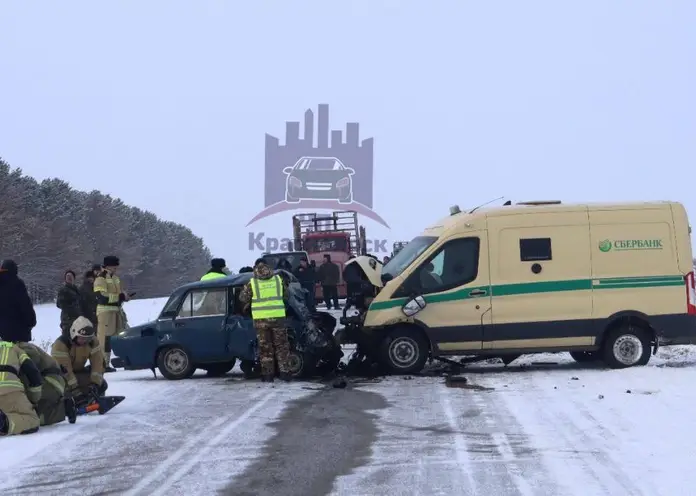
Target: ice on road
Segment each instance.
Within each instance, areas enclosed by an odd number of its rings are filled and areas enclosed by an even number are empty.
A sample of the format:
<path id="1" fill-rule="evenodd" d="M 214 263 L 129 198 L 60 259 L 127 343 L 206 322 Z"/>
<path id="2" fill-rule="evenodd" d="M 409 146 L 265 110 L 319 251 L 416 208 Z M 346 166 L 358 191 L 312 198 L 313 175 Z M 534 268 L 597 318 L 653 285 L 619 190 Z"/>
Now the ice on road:
<path id="1" fill-rule="evenodd" d="M 75 425 L 65 423 L 42 429 L 34 435 L 0 438 L 0 495 L 41 494 L 199 495 L 222 494 L 241 496 L 288 495 L 480 495 L 692 495 L 696 474 L 691 468 L 696 442 L 693 413 L 696 402 L 696 354 L 688 346 L 663 350 L 645 367 L 617 371 L 576 364 L 565 354 L 539 356 L 514 362 L 511 366 L 493 365 L 467 366 L 465 387 L 448 386 L 442 377 L 394 377 L 352 382 L 344 390 L 310 382 L 268 385 L 242 379 L 237 370 L 223 378 L 206 378 L 202 373 L 185 381 L 154 380 L 151 372 L 119 372 L 107 375 L 110 394 L 124 394 L 128 399 L 106 415 L 81 417 Z M 129 302 L 131 324 L 155 316 L 162 302 Z M 45 322 L 55 311 L 39 311 L 40 328 L 50 335 L 58 323 Z"/>

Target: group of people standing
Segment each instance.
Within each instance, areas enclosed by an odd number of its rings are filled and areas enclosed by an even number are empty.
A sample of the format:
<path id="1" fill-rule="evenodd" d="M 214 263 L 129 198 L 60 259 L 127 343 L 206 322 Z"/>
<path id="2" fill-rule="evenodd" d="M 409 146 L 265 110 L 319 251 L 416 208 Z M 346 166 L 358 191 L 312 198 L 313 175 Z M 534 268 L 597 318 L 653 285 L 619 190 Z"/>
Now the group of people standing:
<path id="1" fill-rule="evenodd" d="M 125 294 L 121 289 L 120 278 L 115 274 L 120 262 L 117 257 L 107 256 L 100 266 L 94 266 L 85 275 L 79 289 L 75 283 L 75 274 L 72 270 L 65 273 L 65 285 L 59 291 L 56 303 L 61 310 L 61 334 L 52 345 L 50 354 L 32 343 L 32 330 L 37 324 L 36 314 L 25 284 L 19 276 L 19 266 L 12 260 L 0 261 L 0 435 L 27 434 L 38 431 L 40 426 L 56 424 L 67 419 L 73 424 L 76 420 L 79 408 L 98 401 L 104 394 L 108 386 L 103 376 L 110 359 L 110 338 L 126 325 L 125 315 L 121 307 L 135 293 Z"/>

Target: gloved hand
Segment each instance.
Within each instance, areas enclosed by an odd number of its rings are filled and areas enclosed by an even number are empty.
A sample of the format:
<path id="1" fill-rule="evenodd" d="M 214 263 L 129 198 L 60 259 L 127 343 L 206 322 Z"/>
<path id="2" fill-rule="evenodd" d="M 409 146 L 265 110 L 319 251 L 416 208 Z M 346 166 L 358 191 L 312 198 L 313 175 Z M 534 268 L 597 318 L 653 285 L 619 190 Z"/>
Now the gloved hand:
<path id="1" fill-rule="evenodd" d="M 90 384 L 89 389 L 88 387 L 89 395 L 90 397 L 94 399 L 94 401 L 98 401 L 98 400 L 100 396 L 99 392 L 99 388 L 100 387 L 95 384 Z"/>

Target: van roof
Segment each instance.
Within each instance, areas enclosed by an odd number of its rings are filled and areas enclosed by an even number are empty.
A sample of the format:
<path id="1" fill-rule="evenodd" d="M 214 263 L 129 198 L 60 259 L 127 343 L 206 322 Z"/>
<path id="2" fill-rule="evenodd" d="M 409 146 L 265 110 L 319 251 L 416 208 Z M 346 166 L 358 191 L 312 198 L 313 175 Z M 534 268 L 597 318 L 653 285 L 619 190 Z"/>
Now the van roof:
<path id="1" fill-rule="evenodd" d="M 546 202 L 539 201 L 501 206 L 480 208 L 470 214 L 464 211 L 443 218 L 425 229 L 422 235 L 440 236 L 444 231 L 464 223 L 472 223 L 483 218 L 497 217 L 525 213 L 561 212 L 566 211 L 568 212 L 582 210 L 637 210 L 649 208 L 669 208 L 673 204 L 681 205 L 677 202 L 669 201 L 635 202 L 573 203 Z"/>

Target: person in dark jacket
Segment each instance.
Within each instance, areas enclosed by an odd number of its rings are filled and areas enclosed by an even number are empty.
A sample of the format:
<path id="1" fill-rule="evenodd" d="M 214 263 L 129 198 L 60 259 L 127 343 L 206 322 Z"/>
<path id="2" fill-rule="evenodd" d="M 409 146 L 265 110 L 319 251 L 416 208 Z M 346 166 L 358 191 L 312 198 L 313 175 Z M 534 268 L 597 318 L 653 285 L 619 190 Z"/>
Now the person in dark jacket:
<path id="1" fill-rule="evenodd" d="M 31 330 L 36 326 L 36 314 L 25 284 L 18 276 L 18 265 L 13 260 L 7 259 L 0 262 L 0 328 L 3 332 L 3 336 L 9 341 L 18 342 L 30 342 L 32 338 Z"/>
<path id="2" fill-rule="evenodd" d="M 63 335 L 69 335 L 69 331 L 72 324 L 77 318 L 84 315 L 84 308 L 83 297 L 75 282 L 76 276 L 75 272 L 71 270 L 66 270 L 64 277 L 64 285 L 58 291 L 56 301 L 56 306 L 61 309 L 60 324 L 61 330 Z"/>
<path id="3" fill-rule="evenodd" d="M 295 277 L 297 278 L 303 288 L 308 291 L 307 299 L 306 303 L 309 310 L 313 313 L 316 309 L 315 295 L 316 273 L 314 268 L 309 265 L 306 258 L 301 258 L 298 268 L 294 272 Z"/>
<path id="4" fill-rule="evenodd" d="M 337 286 L 340 281 L 340 271 L 338 265 L 330 260 L 331 258 L 329 254 L 324 254 L 324 261 L 318 271 L 318 279 L 322 286 L 323 299 L 328 310 L 332 308 L 331 304 L 333 300 L 333 308 L 339 311 L 340 307 L 338 301 L 338 293 Z"/>
<path id="5" fill-rule="evenodd" d="M 82 307 L 84 315 L 87 318 L 96 326 L 97 322 L 96 312 L 97 302 L 93 287 L 95 278 L 96 278 L 94 269 L 91 270 L 84 273 L 82 285 L 78 288 L 82 299 Z"/>

